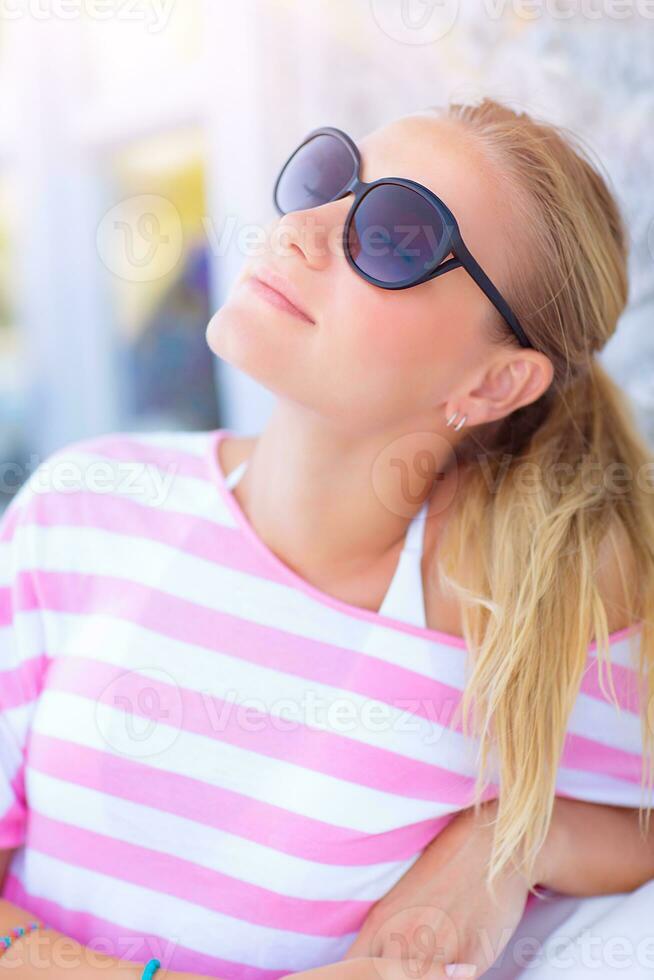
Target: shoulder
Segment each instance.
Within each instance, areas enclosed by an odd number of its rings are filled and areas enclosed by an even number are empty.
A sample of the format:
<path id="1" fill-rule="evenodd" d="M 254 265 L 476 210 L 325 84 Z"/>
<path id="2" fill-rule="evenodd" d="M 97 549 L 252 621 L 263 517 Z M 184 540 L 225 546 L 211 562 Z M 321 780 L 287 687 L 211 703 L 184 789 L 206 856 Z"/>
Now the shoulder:
<path id="1" fill-rule="evenodd" d="M 177 454 L 183 455 L 202 456 L 206 451 L 212 432 L 208 431 L 161 429 L 144 431 L 132 430 L 115 430 L 69 442 L 48 455 L 38 469 L 43 469 L 47 464 L 60 463 L 66 460 L 82 462 L 100 458 L 110 460 L 143 461 L 156 463 L 160 460 L 165 460 Z"/>
<path id="2" fill-rule="evenodd" d="M 638 597 L 638 569 L 634 551 L 627 532 L 621 523 L 615 521 L 604 533 L 598 549 L 595 582 L 607 616 L 608 634 L 615 633 L 632 625 L 640 616 Z M 446 628 L 449 632 L 462 633 L 460 610 L 454 598 L 449 598 L 446 611 L 445 597 L 438 597 L 434 583 L 430 580 L 426 601 L 431 599 L 434 610 L 433 617 L 436 629 Z M 425 542 L 428 566 L 430 567 L 437 550 L 438 540 L 445 526 L 447 513 L 433 513 L 432 518 L 428 521 Z M 447 622 L 449 626 L 443 627 L 442 622 Z M 471 555 L 469 560 L 475 560 L 475 556 Z"/>
<path id="3" fill-rule="evenodd" d="M 135 458 L 140 454 L 145 457 L 156 458 L 158 452 L 164 455 L 176 452 L 195 455 L 203 454 L 214 430 L 191 430 L 159 429 L 142 431 L 136 430 L 116 430 L 72 441 L 50 454 L 49 459 L 58 459 L 65 457 L 100 455 Z"/>
<path id="4" fill-rule="evenodd" d="M 69 442 L 49 453 L 33 467 L 16 495 L 16 506 L 45 516 L 46 512 L 52 516 L 83 506 L 89 508 L 94 500 L 101 508 L 110 497 L 128 497 L 143 503 L 154 502 L 160 492 L 163 478 L 171 481 L 177 473 L 194 475 L 198 468 L 198 460 L 205 457 L 212 432 L 169 430 L 145 431 L 115 430 Z"/>
<path id="5" fill-rule="evenodd" d="M 609 633 L 616 632 L 631 625 L 639 613 L 637 598 L 638 594 L 638 576 L 636 558 L 627 533 L 622 524 L 616 522 L 607 529 L 598 550 L 596 574 L 596 584 L 607 614 Z"/>

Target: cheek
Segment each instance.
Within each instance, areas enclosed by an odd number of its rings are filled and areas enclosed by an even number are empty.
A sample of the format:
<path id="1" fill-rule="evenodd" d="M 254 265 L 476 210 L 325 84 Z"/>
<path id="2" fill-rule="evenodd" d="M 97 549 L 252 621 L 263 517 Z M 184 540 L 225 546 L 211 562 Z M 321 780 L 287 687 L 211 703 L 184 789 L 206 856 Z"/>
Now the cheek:
<path id="1" fill-rule="evenodd" d="M 351 411 L 361 419 L 372 411 L 379 417 L 399 417 L 424 407 L 434 384 L 433 367 L 436 360 L 433 339 L 429 335 L 423 312 L 406 291 L 384 291 L 371 288 L 348 290 L 348 298 L 339 290 L 339 302 L 328 318 L 334 327 L 325 338 L 330 350 L 321 361 L 332 365 L 332 379 L 338 379 L 341 392 L 348 400 Z"/>
<path id="2" fill-rule="evenodd" d="M 336 377 L 360 400 L 377 406 L 377 411 L 396 417 L 429 410 L 443 398 L 478 350 L 478 345 L 470 341 L 475 317 L 469 309 L 462 309 L 461 298 L 448 289 L 435 290 L 431 283 L 428 291 L 419 288 L 397 291 L 370 289 L 358 290 L 348 310 L 339 302 L 340 313 L 337 348 L 330 362 L 337 365 Z"/>
<path id="3" fill-rule="evenodd" d="M 401 370 L 402 366 L 410 367 L 433 360 L 438 346 L 437 311 L 428 307 L 423 298 L 409 290 L 389 291 L 378 290 L 358 304 L 352 334 L 351 342 L 356 348 L 356 355 L 371 364 L 394 365 L 396 370 Z"/>

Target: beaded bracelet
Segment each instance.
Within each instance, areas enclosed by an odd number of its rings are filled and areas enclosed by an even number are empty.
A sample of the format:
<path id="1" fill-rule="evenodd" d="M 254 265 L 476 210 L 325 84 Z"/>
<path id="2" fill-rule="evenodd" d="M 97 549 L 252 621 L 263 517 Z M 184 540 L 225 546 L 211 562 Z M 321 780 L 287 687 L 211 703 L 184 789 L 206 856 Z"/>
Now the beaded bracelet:
<path id="1" fill-rule="evenodd" d="M 20 926 L 10 929 L 10 935 L 4 936 L 0 936 L 0 955 L 6 951 L 12 943 L 12 939 L 18 938 L 38 928 L 42 928 L 44 923 L 37 921 L 33 921 L 24 926 Z"/>
<path id="2" fill-rule="evenodd" d="M 24 926 L 13 927 L 9 931 L 10 935 L 4 936 L 0 936 L 0 956 L 8 949 L 12 943 L 12 939 L 19 938 L 24 935 L 39 928 L 43 928 L 45 923 L 37 921 L 33 921 Z M 153 958 L 145 964 L 142 976 L 142 980 L 151 980 L 157 970 L 161 966 L 159 959 Z"/>
<path id="3" fill-rule="evenodd" d="M 141 980 L 151 980 L 151 979 L 156 971 L 161 965 L 159 960 L 155 958 L 151 958 L 146 964 L 142 973 Z"/>

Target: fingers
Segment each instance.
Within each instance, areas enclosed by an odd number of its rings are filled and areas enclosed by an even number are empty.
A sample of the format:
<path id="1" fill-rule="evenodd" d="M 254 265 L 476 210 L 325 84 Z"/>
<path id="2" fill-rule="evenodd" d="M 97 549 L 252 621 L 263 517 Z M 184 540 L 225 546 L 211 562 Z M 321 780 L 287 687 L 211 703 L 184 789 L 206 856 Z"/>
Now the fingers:
<path id="1" fill-rule="evenodd" d="M 389 957 L 371 957 L 378 980 L 445 980 L 471 978 L 475 978 L 479 975 L 477 965 L 469 963 L 456 963 L 430 962 L 423 959 L 412 959 Z"/>
<path id="2" fill-rule="evenodd" d="M 382 908 L 369 917 L 343 959 L 366 958 L 373 967 L 373 980 L 439 980 L 451 977 L 461 979 L 481 976 L 485 967 L 479 966 L 484 958 L 477 955 L 467 937 L 457 930 L 453 919 L 445 910 L 428 906 L 415 906 L 391 911 Z"/>

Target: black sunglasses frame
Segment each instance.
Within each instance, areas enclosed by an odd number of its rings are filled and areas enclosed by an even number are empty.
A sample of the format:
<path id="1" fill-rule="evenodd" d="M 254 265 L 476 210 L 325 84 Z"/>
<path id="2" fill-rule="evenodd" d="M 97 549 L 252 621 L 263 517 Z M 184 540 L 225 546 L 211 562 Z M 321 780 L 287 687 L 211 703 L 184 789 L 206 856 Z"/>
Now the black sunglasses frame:
<path id="1" fill-rule="evenodd" d="M 533 348 L 511 308 L 465 245 L 454 215 L 440 198 L 425 186 L 408 178 L 394 177 L 384 177 L 371 182 L 360 181 L 361 157 L 358 147 L 348 134 L 332 125 L 311 130 L 292 152 L 282 167 L 275 182 L 273 193 L 273 203 L 280 216 L 285 213 L 278 204 L 278 188 L 287 166 L 300 149 L 317 136 L 330 135 L 340 140 L 347 148 L 353 158 L 353 175 L 344 187 L 332 197 L 328 203 L 335 201 L 350 193 L 354 193 L 354 199 L 345 221 L 343 233 L 344 250 L 347 261 L 357 274 L 373 285 L 392 290 L 404 289 L 428 281 L 456 268 L 463 267 L 482 290 L 513 331 L 522 347 Z M 365 196 L 378 186 L 388 184 L 401 186 L 412 190 L 425 198 L 438 214 L 445 232 L 441 251 L 442 255 L 435 258 L 433 267 L 407 280 L 390 283 L 375 279 L 357 266 L 351 254 L 349 245 L 351 224 L 358 207 Z M 444 262 L 444 257 L 451 252 L 454 257 Z"/>

